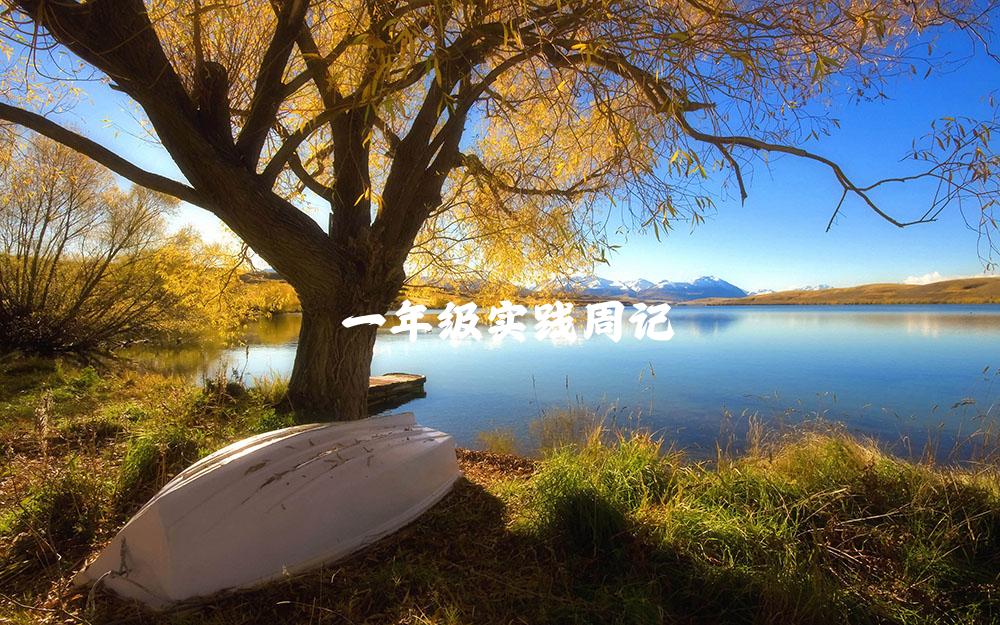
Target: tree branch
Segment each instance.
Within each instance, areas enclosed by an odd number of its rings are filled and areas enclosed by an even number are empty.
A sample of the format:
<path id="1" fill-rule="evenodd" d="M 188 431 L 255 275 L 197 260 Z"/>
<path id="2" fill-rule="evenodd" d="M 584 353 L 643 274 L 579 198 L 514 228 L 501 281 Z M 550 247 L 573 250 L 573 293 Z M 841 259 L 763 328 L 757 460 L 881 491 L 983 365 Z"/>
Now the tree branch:
<path id="1" fill-rule="evenodd" d="M 586 181 L 600 175 L 603 172 L 596 171 L 582 178 L 565 188 L 542 188 L 524 187 L 506 182 L 496 173 L 488 169 L 477 155 L 460 153 L 458 157 L 461 166 L 468 170 L 473 177 L 485 180 L 489 186 L 516 195 L 550 197 L 559 197 L 573 200 L 587 193 L 594 193 L 606 188 L 602 185 L 594 187 L 585 187 Z"/>
<path id="2" fill-rule="evenodd" d="M 332 108 L 338 105 L 343 98 L 327 72 L 327 65 L 320 53 L 316 42 L 308 28 L 302 28 L 296 38 L 296 42 L 305 61 L 306 69 L 317 89 L 324 104 L 328 108 Z"/>
<path id="3" fill-rule="evenodd" d="M 673 116 L 684 132 L 689 136 L 695 139 L 718 147 L 722 146 L 737 145 L 760 151 L 783 153 L 815 161 L 825 165 L 833 171 L 835 176 L 845 192 L 849 192 L 860 198 L 869 208 L 886 221 L 900 228 L 930 221 L 924 218 L 908 222 L 901 222 L 879 208 L 862 187 L 856 186 L 845 173 L 839 164 L 827 158 L 797 147 L 772 143 L 750 137 L 740 136 L 717 136 L 702 132 L 694 128 L 686 119 L 683 114 L 679 112 Z M 838 209 L 843 201 L 842 197 Z"/>
<path id="4" fill-rule="evenodd" d="M 342 103 L 334 108 L 325 110 L 306 122 L 288 136 L 268 163 L 261 175 L 267 184 L 272 186 L 286 164 L 296 152 L 299 146 L 314 132 L 324 124 L 329 122 L 349 108 L 346 103 Z"/>
<path id="5" fill-rule="evenodd" d="M 282 77 L 296 39 L 304 24 L 308 5 L 307 0 L 287 0 L 277 12 L 277 24 L 271 40 L 261 62 L 256 79 L 254 94 L 247 119 L 237 139 L 236 146 L 248 164 L 255 169 L 266 139 L 285 94 L 282 84 Z"/>
<path id="6" fill-rule="evenodd" d="M 685 134 L 694 139 L 714 146 L 734 169 L 742 198 L 747 196 L 740 166 L 731 154 L 729 147 L 736 145 L 759 151 L 783 153 L 819 162 L 831 169 L 845 192 L 837 206 L 834 216 L 838 213 L 848 192 L 857 196 L 874 212 L 883 219 L 900 228 L 930 221 L 926 216 L 908 223 L 897 220 L 877 206 L 866 192 L 878 184 L 867 187 L 859 187 L 848 177 L 839 164 L 827 158 L 797 147 L 773 143 L 746 136 L 717 136 L 697 130 L 685 117 L 686 112 L 713 108 L 714 104 L 691 102 L 684 93 L 643 69 L 616 55 L 586 54 L 561 54 L 551 49 L 549 55 L 551 62 L 558 64 L 586 64 L 600 67 L 632 81 L 636 82 L 655 110 L 669 114 L 677 123 Z M 561 45 L 570 45 L 573 41 L 556 41 Z"/>
<path id="7" fill-rule="evenodd" d="M 35 113 L 0 102 L 0 118 L 29 129 L 85 155 L 123 177 L 141 186 L 179 199 L 204 208 L 208 208 L 204 199 L 196 190 L 182 183 L 140 168 L 96 142 L 72 131 Z"/>
<path id="8" fill-rule="evenodd" d="M 312 191 L 317 195 L 325 200 L 330 201 L 334 194 L 333 189 L 319 182 L 313 175 L 308 172 L 297 154 L 293 154 L 288 163 L 291 170 L 304 186 Z"/>

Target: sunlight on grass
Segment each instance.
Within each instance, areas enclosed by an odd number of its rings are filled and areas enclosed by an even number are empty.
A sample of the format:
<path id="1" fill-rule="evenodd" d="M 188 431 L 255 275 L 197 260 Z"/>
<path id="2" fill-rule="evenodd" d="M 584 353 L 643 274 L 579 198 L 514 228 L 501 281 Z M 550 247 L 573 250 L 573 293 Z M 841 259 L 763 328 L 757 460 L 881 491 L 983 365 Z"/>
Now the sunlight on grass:
<path id="1" fill-rule="evenodd" d="M 984 623 L 1000 614 L 997 569 L 1000 558 L 1000 465 L 983 460 L 952 466 L 903 460 L 833 424 L 819 422 L 780 430 L 752 424 L 744 452 L 721 451 L 712 461 L 693 461 L 646 431 L 612 427 L 606 412 L 575 408 L 547 413 L 533 430 L 537 461 L 508 454 L 523 444 L 509 429 L 486 433 L 479 440 L 493 451 L 459 451 L 465 477 L 447 498 L 409 528 L 332 567 L 214 603 L 219 608 L 195 613 L 194 621 L 221 624 L 307 616 L 302 604 L 355 621 L 373 613 L 387 615 L 380 622 L 505 623 L 516 617 L 531 622 L 657 623 L 675 618 L 702 623 L 786 622 L 791 623 Z M 0 581 L 27 604 L 65 583 L 77 563 L 100 547 L 167 480 L 202 455 L 248 435 L 290 425 L 295 416 L 274 409 L 284 387 L 281 380 L 254 380 L 248 387 L 210 384 L 198 388 L 169 377 L 124 372 L 115 375 L 62 366 L 33 369 L 19 393 L 4 400 L 11 409 L 1 440 L 6 449 L 0 484 Z M 90 622 L 131 621 L 134 609 L 103 595 Z M 60 599 L 60 609 L 84 616 L 82 597 Z M 14 610 L 15 619 L 30 623 L 34 612 Z M 40 428 L 39 407 L 44 406 L 46 428 Z"/>

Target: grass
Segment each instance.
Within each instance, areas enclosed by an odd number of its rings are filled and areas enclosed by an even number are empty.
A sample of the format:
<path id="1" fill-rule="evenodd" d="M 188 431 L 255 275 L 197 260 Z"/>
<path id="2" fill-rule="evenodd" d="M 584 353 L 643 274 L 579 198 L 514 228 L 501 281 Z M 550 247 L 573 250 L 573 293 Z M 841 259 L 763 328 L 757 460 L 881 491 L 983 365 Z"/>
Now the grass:
<path id="1" fill-rule="evenodd" d="M 995 462 L 949 467 L 895 458 L 870 440 L 857 439 L 832 426 L 757 433 L 742 455 L 721 454 L 711 462 L 693 462 L 642 431 L 625 434 L 600 426 L 601 419 L 580 409 L 546 416 L 533 432 L 539 452 L 537 459 L 483 451 L 459 451 L 464 477 L 450 495 L 412 525 L 348 559 L 318 571 L 167 614 L 155 615 L 100 593 L 89 608 L 86 595 L 69 587 L 68 579 L 169 476 L 204 453 L 250 434 L 291 423 L 272 408 L 281 383 L 268 381 L 239 391 L 218 383 L 196 388 L 174 379 L 126 371 L 100 373 L 37 362 L 38 368 L 0 369 L 0 411 L 6 416 L 0 436 L 5 449 L 0 485 L 0 622 L 176 623 L 242 624 L 247 623 L 983 623 L 1000 622 L 1000 478 Z M 489 439 L 507 447 L 518 442 L 506 431 Z"/>
<path id="2" fill-rule="evenodd" d="M 267 383 L 262 391 L 241 389 L 238 399 L 208 383 L 199 389 L 177 378 L 126 369 L 104 371 L 45 360 L 12 358 L 0 361 L 0 497 L 0 588 L 12 584 L 23 598 L 42 598 L 54 580 L 66 581 L 74 569 L 103 542 L 109 539 L 125 520 L 177 472 L 207 452 L 251 433 L 285 425 L 288 417 L 277 415 L 261 394 L 273 394 L 278 383 Z"/>
<path id="3" fill-rule="evenodd" d="M 66 466 L 47 471 L 31 484 L 25 497 L 5 511 L 0 520 L 0 535 L 7 538 L 4 569 L 0 576 L 9 577 L 13 569 L 19 575 L 54 564 L 65 554 L 87 547 L 95 535 L 101 518 L 102 485 L 80 468 L 79 464 L 71 460 Z"/>
<path id="4" fill-rule="evenodd" d="M 521 446 L 515 431 L 511 428 L 497 428 L 480 432 L 476 437 L 481 448 L 500 454 L 516 455 L 520 452 Z"/>
<path id="5" fill-rule="evenodd" d="M 133 509 L 147 500 L 174 475 L 203 455 L 204 448 L 199 431 L 180 423 L 168 423 L 164 425 L 159 424 L 148 430 L 132 437 L 128 443 L 115 483 L 114 493 L 119 506 L 124 509 Z"/>

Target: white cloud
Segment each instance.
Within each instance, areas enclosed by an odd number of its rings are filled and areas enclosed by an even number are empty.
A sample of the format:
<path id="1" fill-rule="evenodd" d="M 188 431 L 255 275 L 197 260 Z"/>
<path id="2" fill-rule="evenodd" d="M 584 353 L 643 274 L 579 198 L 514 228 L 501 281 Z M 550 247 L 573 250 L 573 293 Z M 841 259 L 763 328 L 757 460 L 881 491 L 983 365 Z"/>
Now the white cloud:
<path id="1" fill-rule="evenodd" d="M 913 285 L 924 285 L 947 280 L 954 280 L 971 278 L 1000 277 L 992 274 L 981 274 L 957 276 L 943 276 L 939 271 L 934 271 L 918 276 L 910 276 L 903 280 L 902 284 Z"/>
<path id="2" fill-rule="evenodd" d="M 924 285 L 944 280 L 946 278 L 936 271 L 928 273 L 919 276 L 910 276 L 903 280 L 903 284 L 912 285 Z"/>

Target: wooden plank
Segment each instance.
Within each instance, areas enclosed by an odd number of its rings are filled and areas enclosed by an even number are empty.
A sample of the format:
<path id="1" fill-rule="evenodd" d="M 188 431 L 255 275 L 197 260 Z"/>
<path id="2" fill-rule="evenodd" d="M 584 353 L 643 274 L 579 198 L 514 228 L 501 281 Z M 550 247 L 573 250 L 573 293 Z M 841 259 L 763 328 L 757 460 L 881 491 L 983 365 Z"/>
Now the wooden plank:
<path id="1" fill-rule="evenodd" d="M 394 372 L 370 377 L 368 397 L 368 410 L 371 414 L 399 406 L 413 399 L 425 396 L 424 385 L 427 377 L 420 375 Z"/>

